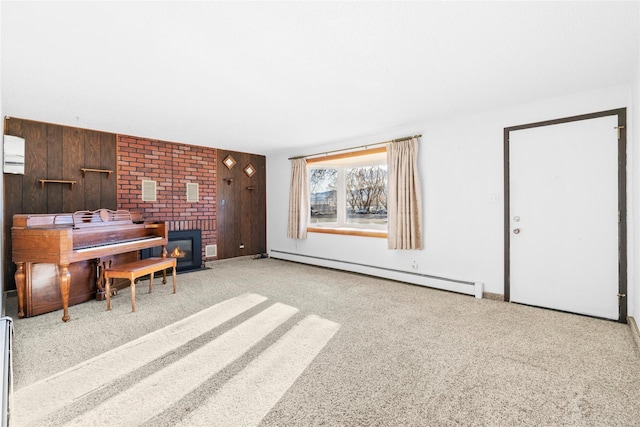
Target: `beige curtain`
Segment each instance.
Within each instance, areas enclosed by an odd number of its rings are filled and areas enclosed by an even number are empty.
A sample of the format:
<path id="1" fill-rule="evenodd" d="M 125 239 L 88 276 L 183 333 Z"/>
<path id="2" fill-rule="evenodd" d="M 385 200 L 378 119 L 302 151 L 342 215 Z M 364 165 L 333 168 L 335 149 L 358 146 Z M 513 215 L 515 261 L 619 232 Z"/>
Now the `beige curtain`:
<path id="1" fill-rule="evenodd" d="M 288 232 L 287 237 L 297 239 L 306 239 L 307 235 L 307 226 L 309 211 L 309 205 L 306 160 L 302 157 L 301 159 L 291 159 L 291 177 L 289 201 Z"/>
<path id="2" fill-rule="evenodd" d="M 388 249 L 423 249 L 422 230 L 422 217 L 421 188 L 417 166 L 418 138 L 390 143 L 387 148 L 388 178 Z"/>

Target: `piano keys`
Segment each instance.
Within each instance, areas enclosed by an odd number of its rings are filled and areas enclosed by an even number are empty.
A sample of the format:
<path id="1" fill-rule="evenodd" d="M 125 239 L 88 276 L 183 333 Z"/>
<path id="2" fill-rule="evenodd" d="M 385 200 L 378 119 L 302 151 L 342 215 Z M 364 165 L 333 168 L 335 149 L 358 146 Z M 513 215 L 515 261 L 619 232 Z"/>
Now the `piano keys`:
<path id="1" fill-rule="evenodd" d="M 12 237 L 12 259 L 17 267 L 15 278 L 18 297 L 19 318 L 32 315 L 32 306 L 42 302 L 34 298 L 34 271 L 43 270 L 42 264 L 50 264 L 57 270 L 53 279 L 49 278 L 45 287 L 57 287 L 57 290 L 47 289 L 44 295 L 59 291 L 63 312 L 62 321 L 69 321 L 68 310 L 72 273 L 83 277 L 73 277 L 74 287 L 87 287 L 87 280 L 95 282 L 97 287 L 103 290 L 99 275 L 101 261 L 132 252 L 137 260 L 138 250 L 162 246 L 162 252 L 165 257 L 168 232 L 164 222 L 145 222 L 124 210 L 116 210 L 101 209 L 94 211 L 81 211 L 73 213 L 53 214 L 19 214 L 13 216 Z"/>

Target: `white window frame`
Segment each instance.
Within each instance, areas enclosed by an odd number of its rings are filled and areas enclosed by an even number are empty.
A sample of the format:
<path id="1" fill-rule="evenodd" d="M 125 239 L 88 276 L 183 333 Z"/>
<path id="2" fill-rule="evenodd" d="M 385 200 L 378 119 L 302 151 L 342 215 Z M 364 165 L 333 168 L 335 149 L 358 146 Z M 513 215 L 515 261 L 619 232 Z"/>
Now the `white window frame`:
<path id="1" fill-rule="evenodd" d="M 345 184 L 346 170 L 353 167 L 358 167 L 386 165 L 387 159 L 386 149 L 380 149 L 368 150 L 346 153 L 339 155 L 315 159 L 308 159 L 307 164 L 308 176 L 311 176 L 310 169 L 331 168 L 337 170 L 336 206 L 337 222 L 325 223 L 311 223 L 311 211 L 307 231 L 309 232 L 315 232 L 335 234 L 342 234 L 363 235 L 373 237 L 387 237 L 387 223 L 381 224 L 360 224 L 347 222 L 346 182 Z M 311 199 L 311 194 L 309 190 L 309 196 Z"/>

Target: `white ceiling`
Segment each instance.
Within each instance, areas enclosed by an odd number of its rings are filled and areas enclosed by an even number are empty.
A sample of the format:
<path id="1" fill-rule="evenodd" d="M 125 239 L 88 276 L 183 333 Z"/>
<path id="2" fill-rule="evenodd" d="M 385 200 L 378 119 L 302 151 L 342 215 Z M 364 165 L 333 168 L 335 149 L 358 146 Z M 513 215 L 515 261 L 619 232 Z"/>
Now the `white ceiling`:
<path id="1" fill-rule="evenodd" d="M 2 2 L 1 57 L 2 108 L 5 115 L 157 139 L 263 154 L 406 129 L 429 120 L 632 82 L 638 72 L 640 11 L 638 1 L 568 2 L 434 2 L 305 2 L 142 2 Z"/>

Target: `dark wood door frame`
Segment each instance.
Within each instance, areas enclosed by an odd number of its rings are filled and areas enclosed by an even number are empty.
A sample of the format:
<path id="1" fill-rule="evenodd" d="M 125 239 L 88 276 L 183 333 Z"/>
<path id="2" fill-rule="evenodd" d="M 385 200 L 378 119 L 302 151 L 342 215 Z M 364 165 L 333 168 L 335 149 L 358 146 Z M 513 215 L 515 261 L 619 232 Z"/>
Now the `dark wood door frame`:
<path id="1" fill-rule="evenodd" d="M 504 167 L 504 301 L 510 301 L 510 193 L 509 148 L 510 132 L 526 129 L 610 116 L 618 116 L 618 202 L 619 218 L 618 235 L 619 249 L 618 253 L 619 283 L 618 299 L 619 307 L 618 323 L 627 323 L 627 230 L 626 167 L 627 162 L 626 155 L 626 108 L 621 108 L 593 113 L 509 127 L 504 128 L 504 157 L 503 161 Z"/>

